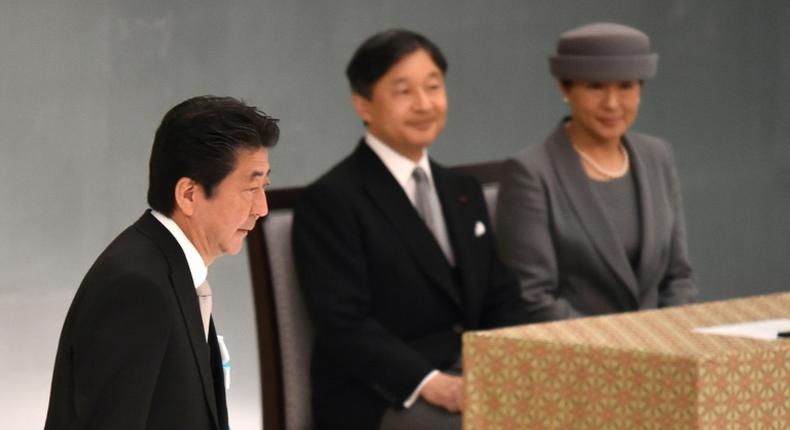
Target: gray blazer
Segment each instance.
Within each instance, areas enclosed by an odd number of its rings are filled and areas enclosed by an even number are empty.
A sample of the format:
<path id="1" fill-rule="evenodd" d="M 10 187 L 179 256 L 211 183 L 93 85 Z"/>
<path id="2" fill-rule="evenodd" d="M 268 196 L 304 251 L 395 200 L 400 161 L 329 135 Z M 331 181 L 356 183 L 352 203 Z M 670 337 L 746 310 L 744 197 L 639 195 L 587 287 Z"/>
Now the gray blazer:
<path id="1" fill-rule="evenodd" d="M 543 144 L 528 148 L 507 162 L 499 193 L 496 224 L 501 257 L 519 276 L 522 294 L 536 322 L 677 305 L 692 302 L 697 292 L 687 254 L 680 188 L 669 145 L 658 138 L 629 132 L 623 139 L 629 153 L 637 184 L 641 221 L 641 251 L 636 272 L 631 266 L 615 231 L 595 193 L 561 123 Z"/>

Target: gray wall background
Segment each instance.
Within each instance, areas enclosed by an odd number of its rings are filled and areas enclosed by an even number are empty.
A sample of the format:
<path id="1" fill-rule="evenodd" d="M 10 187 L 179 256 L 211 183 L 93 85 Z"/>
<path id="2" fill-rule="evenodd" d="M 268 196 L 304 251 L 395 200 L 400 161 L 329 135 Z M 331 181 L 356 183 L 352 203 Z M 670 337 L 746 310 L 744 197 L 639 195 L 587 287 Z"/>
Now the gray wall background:
<path id="1" fill-rule="evenodd" d="M 790 250 L 790 117 L 790 2 L 783 0 L 744 1 L 740 0 L 474 1 L 255 1 L 138 0 L 76 1 L 4 0 L 0 8 L 0 287 L 0 413 L 7 429 L 42 428 L 57 340 L 66 310 L 84 272 L 107 243 L 145 210 L 147 161 L 153 134 L 164 112 L 182 99 L 204 93 L 239 96 L 282 119 L 282 141 L 272 154 L 274 187 L 307 184 L 352 149 L 362 129 L 351 108 L 343 69 L 354 48 L 367 36 L 383 28 L 401 26 L 423 32 L 443 48 L 450 62 L 448 81 L 451 109 L 446 131 L 430 152 L 446 165 L 504 158 L 525 146 L 539 143 L 563 114 L 564 109 L 545 62 L 560 31 L 591 21 L 616 21 L 636 26 L 651 35 L 660 60 L 658 77 L 647 84 L 636 129 L 663 136 L 674 144 L 685 197 L 690 249 L 704 301 L 786 290 L 790 267 L 785 261 Z M 233 386 L 229 394 L 233 429 L 260 429 L 261 415 L 253 308 L 246 254 L 222 259 L 209 269 L 215 292 L 215 316 L 229 343 L 233 362 Z"/>

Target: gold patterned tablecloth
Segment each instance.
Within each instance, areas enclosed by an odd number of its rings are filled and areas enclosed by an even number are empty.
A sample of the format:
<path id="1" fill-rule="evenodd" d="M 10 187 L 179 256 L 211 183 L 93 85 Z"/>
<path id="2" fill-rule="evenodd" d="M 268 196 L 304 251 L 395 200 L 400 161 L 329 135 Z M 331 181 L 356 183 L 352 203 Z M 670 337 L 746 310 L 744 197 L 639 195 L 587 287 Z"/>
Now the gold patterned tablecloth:
<path id="1" fill-rule="evenodd" d="M 693 328 L 790 317 L 790 293 L 777 294 L 658 310 L 521 326 L 489 331 L 471 332 L 464 335 L 464 371 L 466 398 L 464 430 L 533 429 L 601 430 L 606 429 L 716 430 L 743 429 L 790 429 L 790 340 L 766 341 L 746 338 L 695 333 Z"/>

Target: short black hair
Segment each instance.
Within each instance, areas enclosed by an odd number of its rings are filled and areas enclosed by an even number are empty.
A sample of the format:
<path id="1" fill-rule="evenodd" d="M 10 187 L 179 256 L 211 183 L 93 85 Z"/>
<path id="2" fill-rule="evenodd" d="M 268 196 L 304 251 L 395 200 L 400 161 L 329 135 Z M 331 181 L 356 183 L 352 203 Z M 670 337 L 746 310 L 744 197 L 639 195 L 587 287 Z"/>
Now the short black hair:
<path id="1" fill-rule="evenodd" d="M 229 97 L 219 97 L 207 95 L 191 98 L 180 103 L 167 112 L 155 134 L 149 165 L 148 205 L 153 209 L 171 217 L 175 206 L 174 188 L 180 178 L 187 177 L 197 182 L 203 187 L 208 198 L 212 196 L 216 186 L 234 169 L 238 153 L 246 149 L 252 150 L 274 146 L 279 138 L 278 120 L 240 100 Z"/>
<path id="2" fill-rule="evenodd" d="M 346 69 L 346 74 L 353 92 L 367 99 L 371 99 L 373 86 L 392 66 L 405 56 L 419 49 L 424 49 L 429 55 L 438 68 L 446 75 L 448 66 L 445 57 L 437 46 L 427 38 L 417 33 L 402 29 L 390 29 L 375 34 L 363 42 L 354 53 Z"/>

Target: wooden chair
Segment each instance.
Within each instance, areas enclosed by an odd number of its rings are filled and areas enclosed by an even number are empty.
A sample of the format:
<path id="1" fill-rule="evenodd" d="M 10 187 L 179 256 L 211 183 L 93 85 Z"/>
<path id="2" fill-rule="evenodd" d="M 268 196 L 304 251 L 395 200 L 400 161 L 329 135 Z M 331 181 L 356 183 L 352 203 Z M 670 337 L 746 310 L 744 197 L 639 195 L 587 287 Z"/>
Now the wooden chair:
<path id="1" fill-rule="evenodd" d="M 292 212 L 302 188 L 287 188 L 268 191 L 269 215 L 259 221 L 247 239 L 257 323 L 260 358 L 264 424 L 264 430 L 300 430 L 312 428 L 310 389 L 310 365 L 312 342 L 312 329 L 296 278 L 291 248 L 291 232 Z M 483 187 L 489 211 L 493 215 L 495 207 L 502 162 L 489 162 L 478 164 L 459 166 L 452 169 L 478 178 Z"/>

